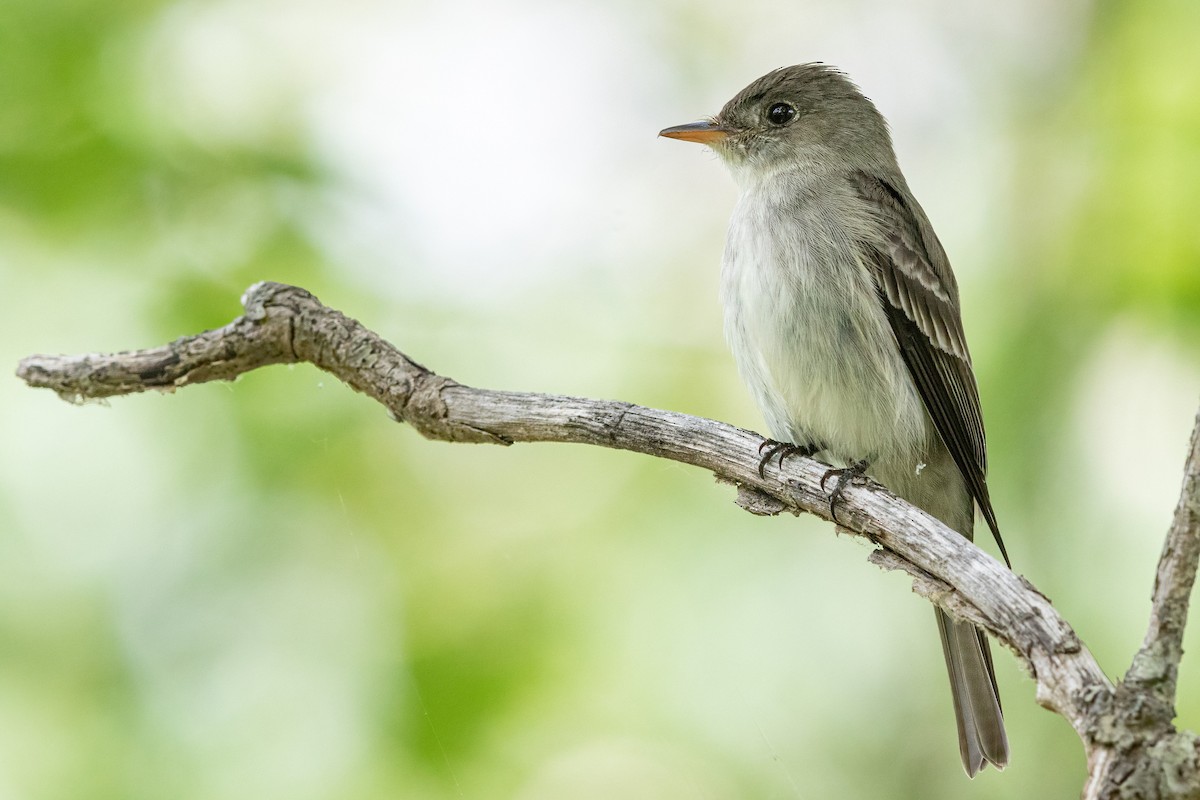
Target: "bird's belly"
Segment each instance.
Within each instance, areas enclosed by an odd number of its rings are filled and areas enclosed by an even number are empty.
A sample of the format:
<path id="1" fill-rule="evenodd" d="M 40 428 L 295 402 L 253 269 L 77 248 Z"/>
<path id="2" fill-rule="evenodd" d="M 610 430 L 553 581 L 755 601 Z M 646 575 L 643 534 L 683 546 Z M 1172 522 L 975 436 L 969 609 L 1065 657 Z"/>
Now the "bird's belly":
<path id="1" fill-rule="evenodd" d="M 869 459 L 879 465 L 919 463 L 930 442 L 931 424 L 878 301 L 873 283 L 862 265 L 845 258 L 814 259 L 812 253 L 793 253 L 785 265 L 771 262 L 772 254 L 743 251 L 749 257 L 726 262 L 723 284 L 727 338 L 742 375 L 765 416 L 772 436 L 783 441 L 818 445 L 835 460 Z"/>

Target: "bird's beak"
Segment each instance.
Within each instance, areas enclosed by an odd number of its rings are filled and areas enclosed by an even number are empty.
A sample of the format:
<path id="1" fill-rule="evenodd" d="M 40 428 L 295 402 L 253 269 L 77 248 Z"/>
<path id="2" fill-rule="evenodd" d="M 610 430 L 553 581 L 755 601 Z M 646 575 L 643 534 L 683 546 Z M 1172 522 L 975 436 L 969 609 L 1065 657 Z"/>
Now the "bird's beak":
<path id="1" fill-rule="evenodd" d="M 718 144 L 729 135 L 730 130 L 719 125 L 713 121 L 709 120 L 666 128 L 659 133 L 660 136 L 687 141 L 710 145 Z"/>

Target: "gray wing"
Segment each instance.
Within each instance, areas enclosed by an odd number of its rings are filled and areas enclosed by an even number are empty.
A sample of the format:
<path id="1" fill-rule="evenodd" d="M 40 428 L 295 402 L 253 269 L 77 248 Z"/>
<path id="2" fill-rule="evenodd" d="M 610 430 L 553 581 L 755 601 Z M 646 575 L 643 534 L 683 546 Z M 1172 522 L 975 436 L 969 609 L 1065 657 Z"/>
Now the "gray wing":
<path id="1" fill-rule="evenodd" d="M 958 306 L 957 287 L 946 256 L 931 227 L 915 200 L 907 197 L 907 188 L 862 171 L 851 174 L 851 183 L 882 223 L 885 234 L 881 242 L 862 242 L 867 263 L 872 265 L 880 299 L 902 354 L 933 423 L 966 482 L 1007 563 L 1008 557 L 997 525 L 986 482 L 986 445 L 978 392 L 971 366 Z"/>

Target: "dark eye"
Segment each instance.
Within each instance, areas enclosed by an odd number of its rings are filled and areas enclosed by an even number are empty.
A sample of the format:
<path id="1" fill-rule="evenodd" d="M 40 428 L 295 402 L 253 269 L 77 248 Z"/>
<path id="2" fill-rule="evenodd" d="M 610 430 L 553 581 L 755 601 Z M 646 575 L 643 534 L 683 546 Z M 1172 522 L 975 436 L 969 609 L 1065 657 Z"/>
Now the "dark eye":
<path id="1" fill-rule="evenodd" d="M 767 110 L 767 119 L 772 125 L 781 126 L 785 125 L 791 121 L 797 113 L 794 107 L 785 103 L 775 103 Z"/>

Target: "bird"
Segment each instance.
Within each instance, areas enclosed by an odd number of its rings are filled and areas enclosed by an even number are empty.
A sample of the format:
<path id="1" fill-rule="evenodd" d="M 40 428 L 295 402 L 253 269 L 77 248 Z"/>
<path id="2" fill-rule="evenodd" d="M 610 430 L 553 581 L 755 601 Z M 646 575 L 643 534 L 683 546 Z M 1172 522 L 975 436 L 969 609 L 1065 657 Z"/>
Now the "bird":
<path id="1" fill-rule="evenodd" d="M 741 376 L 765 418 L 771 436 L 759 469 L 772 457 L 800 453 L 845 466 L 828 471 L 838 478 L 830 494 L 831 511 L 845 482 L 867 475 L 971 540 L 977 507 L 1009 564 L 986 483 L 987 457 L 979 395 L 962 323 L 958 288 L 948 257 L 898 166 L 887 122 L 877 108 L 842 71 L 823 63 L 810 63 L 773 70 L 737 93 L 714 118 L 661 130 L 660 136 L 708 145 L 727 167 L 741 190 L 728 226 L 720 279 L 725 335 Z M 1002 770 L 1008 764 L 1009 748 L 989 644 L 984 631 L 934 606 L 949 678 L 963 767 L 972 778 L 989 763 Z"/>

